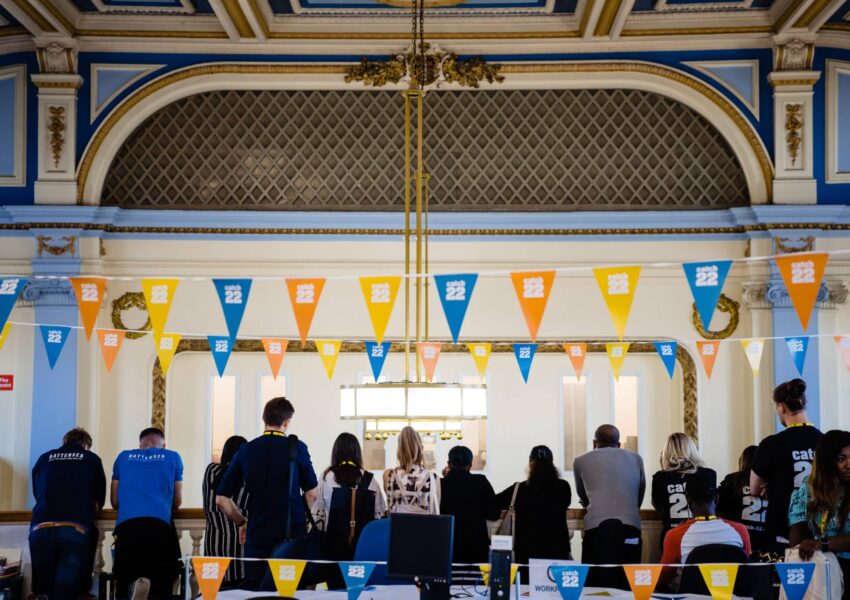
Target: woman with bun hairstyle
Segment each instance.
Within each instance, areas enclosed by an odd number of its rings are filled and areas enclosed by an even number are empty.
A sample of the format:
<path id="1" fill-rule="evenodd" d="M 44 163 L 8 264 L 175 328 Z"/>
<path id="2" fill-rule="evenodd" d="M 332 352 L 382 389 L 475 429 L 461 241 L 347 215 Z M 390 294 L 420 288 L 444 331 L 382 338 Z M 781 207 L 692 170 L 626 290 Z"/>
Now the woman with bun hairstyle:
<path id="1" fill-rule="evenodd" d="M 788 512 L 792 494 L 805 483 L 811 472 L 817 444 L 822 434 L 808 419 L 806 412 L 806 383 L 800 379 L 794 379 L 776 386 L 773 395 L 774 408 L 784 430 L 766 438 L 759 444 L 753 463 L 750 478 L 750 495 L 768 499 L 766 527 L 768 551 L 783 553 L 789 544 Z"/>
<path id="2" fill-rule="evenodd" d="M 514 550 L 516 563 L 528 565 L 529 558 L 570 559 L 570 541 L 566 517 L 567 510 L 571 502 L 571 489 L 569 483 L 561 478 L 558 468 L 553 464 L 553 453 L 548 447 L 543 445 L 532 448 L 529 458 L 527 479 L 510 486 L 496 496 L 501 510 L 506 510 L 513 504 L 515 512 Z"/>

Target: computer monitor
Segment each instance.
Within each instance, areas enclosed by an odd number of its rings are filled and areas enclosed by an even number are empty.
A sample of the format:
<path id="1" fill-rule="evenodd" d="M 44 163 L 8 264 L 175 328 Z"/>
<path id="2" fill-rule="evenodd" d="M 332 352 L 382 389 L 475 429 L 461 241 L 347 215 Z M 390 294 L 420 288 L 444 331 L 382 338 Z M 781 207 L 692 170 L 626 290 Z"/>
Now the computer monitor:
<path id="1" fill-rule="evenodd" d="M 420 584 L 420 599 L 439 600 L 449 597 L 449 587 L 451 583 L 451 567 L 453 551 L 453 516 L 392 513 L 390 517 L 389 549 L 387 569 L 388 578 L 413 580 Z"/>

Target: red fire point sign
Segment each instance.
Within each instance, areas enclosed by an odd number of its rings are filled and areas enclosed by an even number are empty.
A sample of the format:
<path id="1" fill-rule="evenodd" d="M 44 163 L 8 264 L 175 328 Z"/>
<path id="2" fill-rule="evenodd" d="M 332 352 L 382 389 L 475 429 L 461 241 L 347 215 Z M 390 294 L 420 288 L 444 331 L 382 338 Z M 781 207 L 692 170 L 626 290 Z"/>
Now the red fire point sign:
<path id="1" fill-rule="evenodd" d="M 9 374 L 7 375 L 0 375 L 0 391 L 13 391 L 14 387 L 14 375 Z"/>

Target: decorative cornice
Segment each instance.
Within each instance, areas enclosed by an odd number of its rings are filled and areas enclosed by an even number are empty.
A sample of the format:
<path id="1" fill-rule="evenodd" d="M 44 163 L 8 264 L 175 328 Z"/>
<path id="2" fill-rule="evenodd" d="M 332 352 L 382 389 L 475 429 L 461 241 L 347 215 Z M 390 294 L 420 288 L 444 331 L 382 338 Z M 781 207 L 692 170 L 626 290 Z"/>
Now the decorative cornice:
<path id="1" fill-rule="evenodd" d="M 742 298 L 745 306 L 751 310 L 782 308 L 793 308 L 793 303 L 783 282 L 756 282 L 744 284 Z M 837 306 L 846 304 L 848 299 L 848 290 L 846 284 L 839 282 L 829 282 L 821 285 L 817 295 L 816 306 L 823 310 L 834 310 Z"/>
<path id="2" fill-rule="evenodd" d="M 63 279 L 32 279 L 26 285 L 22 291 L 21 296 L 21 301 L 22 305 L 31 307 L 50 306 L 76 306 L 77 304 L 75 295 L 72 287 L 68 281 Z"/>

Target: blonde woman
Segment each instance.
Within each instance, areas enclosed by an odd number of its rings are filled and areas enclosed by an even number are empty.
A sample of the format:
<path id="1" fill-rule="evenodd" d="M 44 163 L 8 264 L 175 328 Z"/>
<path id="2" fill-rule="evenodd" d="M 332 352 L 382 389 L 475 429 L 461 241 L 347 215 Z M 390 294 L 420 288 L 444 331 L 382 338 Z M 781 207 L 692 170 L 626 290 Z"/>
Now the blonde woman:
<path id="1" fill-rule="evenodd" d="M 407 426 L 398 434 L 397 467 L 385 471 L 383 477 L 389 512 L 432 514 L 439 514 L 439 488 L 435 475 L 424 468 L 424 447 L 420 436 L 412 427 Z"/>
<path id="2" fill-rule="evenodd" d="M 652 504 L 661 516 L 663 524 L 662 540 L 667 531 L 692 517 L 685 495 L 685 477 L 694 474 L 705 479 L 714 489 L 716 485 L 716 472 L 706 467 L 693 440 L 684 433 L 678 432 L 670 435 L 661 453 L 660 461 L 661 471 L 655 473 L 652 479 Z"/>

